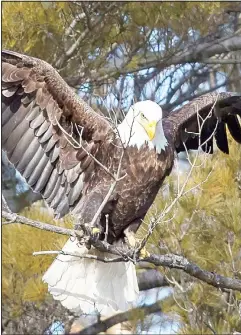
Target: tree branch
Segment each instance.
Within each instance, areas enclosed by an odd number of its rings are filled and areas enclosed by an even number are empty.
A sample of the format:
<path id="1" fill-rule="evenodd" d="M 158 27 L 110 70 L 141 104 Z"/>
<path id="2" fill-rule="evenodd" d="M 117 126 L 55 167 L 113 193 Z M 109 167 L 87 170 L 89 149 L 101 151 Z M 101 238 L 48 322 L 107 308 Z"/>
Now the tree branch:
<path id="1" fill-rule="evenodd" d="M 231 59 L 233 58 L 225 59 L 218 59 L 210 58 L 208 59 L 204 59 L 203 58 L 202 63 L 209 64 L 241 64 L 241 58 L 240 60 L 238 59 Z"/>
<path id="2" fill-rule="evenodd" d="M 80 45 L 87 36 L 90 31 L 88 27 L 87 29 L 86 29 L 82 32 L 76 40 L 63 55 L 59 58 L 55 64 L 56 69 L 60 69 L 66 61 L 70 59 L 74 54 Z M 92 28 L 96 27 L 99 25 L 100 25 L 99 29 L 101 29 L 103 27 L 104 23 L 104 14 L 106 13 L 104 13 L 91 23 Z M 111 11 L 115 5 L 117 4 L 113 3 L 109 5 L 106 11 Z"/>
<path id="3" fill-rule="evenodd" d="M 23 224 L 34 227 L 35 228 L 59 234 L 71 236 L 77 236 L 75 235 L 82 236 L 82 232 L 81 231 L 77 231 L 70 229 L 59 227 L 54 225 L 41 222 L 32 220 L 20 215 L 11 212 L 11 213 L 4 211 L 2 211 L 2 217 L 7 220 L 6 222 L 2 222 L 2 225 L 6 225 L 12 223 L 16 223 Z"/>
<path id="4" fill-rule="evenodd" d="M 122 256 L 122 261 L 129 261 L 135 259 L 136 262 L 147 262 L 159 266 L 178 269 L 182 270 L 192 276 L 204 282 L 217 288 L 226 289 L 231 289 L 236 290 L 241 292 L 241 281 L 220 275 L 213 272 L 210 272 L 202 269 L 184 257 L 179 255 L 171 254 L 160 255 L 154 254 L 144 258 L 136 257 L 136 250 L 124 248 L 118 248 L 103 241 L 91 241 L 91 244 L 99 250 L 109 252 L 115 255 Z M 11 221 L 8 223 L 19 223 L 28 225 L 38 229 L 54 232 L 59 234 L 71 236 L 75 236 L 81 232 L 52 225 L 36 221 L 31 220 L 19 215 L 12 213 L 11 214 L 4 211 L 2 213 L 2 217 Z M 117 259 L 120 261 L 120 258 Z"/>
<path id="5" fill-rule="evenodd" d="M 166 278 L 166 277 L 161 274 L 158 270 L 152 269 L 147 270 L 138 272 L 138 275 L 137 275 L 139 290 L 142 291 L 148 290 L 154 288 L 168 286 L 170 286 L 170 284 Z"/>
<path id="6" fill-rule="evenodd" d="M 137 318 L 137 315 L 145 315 L 145 316 L 150 314 L 160 312 L 161 310 L 161 301 L 158 301 L 148 306 L 136 307 L 138 308 L 131 309 L 125 312 L 117 314 L 108 318 L 104 320 L 99 321 L 75 334 L 83 335 L 92 334 L 97 334 L 101 332 L 104 332 L 111 327 L 117 324 L 127 321 L 132 320 Z"/>
<path id="7" fill-rule="evenodd" d="M 137 72 L 143 70 L 151 68 L 158 68 L 160 71 L 165 69 L 172 65 L 176 65 L 180 64 L 202 62 L 206 63 L 207 59 L 218 54 L 226 53 L 232 51 L 237 51 L 241 49 L 241 36 L 235 35 L 231 36 L 225 37 L 208 42 L 198 43 L 198 41 L 187 49 L 183 51 L 177 52 L 171 55 L 167 55 L 157 56 L 156 52 L 145 54 L 143 58 L 140 52 L 138 59 L 140 59 L 132 69 L 129 65 L 126 67 L 122 65 L 125 64 L 125 58 L 123 61 L 118 67 L 101 68 L 96 71 L 96 69 L 91 71 L 89 79 L 85 79 L 85 82 L 99 83 L 114 77 L 115 77 L 118 72 L 118 76 Z M 70 77 L 66 79 L 70 86 L 72 81 L 78 86 L 78 79 L 75 77 L 73 78 Z M 80 77 L 79 80 L 82 81 L 82 77 Z M 219 63 L 222 63 L 221 59 Z"/>
<path id="8" fill-rule="evenodd" d="M 167 114 L 176 107 L 183 103 L 184 102 L 189 99 L 195 99 L 201 96 L 202 95 L 212 92 L 213 92 L 220 88 L 229 85 L 227 84 L 231 84 L 235 81 L 234 80 L 226 79 L 221 83 L 217 85 L 214 87 L 209 88 L 205 90 L 203 90 L 195 94 L 191 94 L 193 93 L 193 88 L 191 87 L 178 98 L 177 100 L 172 103 L 162 104 L 163 111 L 164 110 L 165 110 Z"/>
<path id="9" fill-rule="evenodd" d="M 183 271 L 196 278 L 204 282 L 217 288 L 226 289 L 230 288 L 241 292 L 241 282 L 240 280 L 227 277 L 217 274 L 214 272 L 210 272 L 202 269 L 195 264 L 191 262 L 183 256 L 171 254 L 159 255 L 153 254 L 141 261 L 146 261 L 153 264 L 157 266 L 162 266 L 170 268 L 182 269 Z"/>
<path id="10" fill-rule="evenodd" d="M 83 259 L 90 259 L 100 261 L 104 263 L 110 263 L 123 262 L 123 258 L 121 257 L 110 258 L 106 257 L 102 257 L 95 255 L 87 254 L 81 255 L 73 253 L 66 251 L 60 250 L 54 251 L 56 250 L 51 250 L 47 251 L 43 251 L 33 252 L 33 256 L 44 255 L 54 255 L 52 254 L 59 255 L 66 255 Z"/>

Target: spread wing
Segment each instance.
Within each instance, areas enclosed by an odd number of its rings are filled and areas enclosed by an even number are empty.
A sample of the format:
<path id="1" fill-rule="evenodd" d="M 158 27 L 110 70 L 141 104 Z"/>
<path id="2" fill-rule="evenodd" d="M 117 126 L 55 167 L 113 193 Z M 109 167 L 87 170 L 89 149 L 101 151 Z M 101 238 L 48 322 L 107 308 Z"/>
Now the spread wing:
<path id="1" fill-rule="evenodd" d="M 241 119 L 241 96 L 233 93 L 209 93 L 193 100 L 177 110 L 171 113 L 165 118 L 163 120 L 163 125 L 164 131 L 169 140 L 175 147 L 177 152 L 183 151 L 190 149 L 197 149 L 200 145 L 205 152 L 213 153 L 213 148 L 214 138 L 219 149 L 225 153 L 229 153 L 229 150 L 227 134 L 227 128 L 236 142 L 241 143 L 241 128 L 240 123 Z"/>
<path id="2" fill-rule="evenodd" d="M 88 154 L 96 155 L 101 144 L 112 131 L 111 126 L 105 118 L 95 112 L 81 99 L 75 93 L 49 64 L 41 60 L 10 51 L 2 51 L 2 145 L 9 159 L 25 178 L 34 191 L 41 193 L 48 203 L 60 217 L 66 214 L 78 201 L 81 197 L 82 191 L 95 167 L 95 162 Z M 71 138 L 68 134 L 72 134 Z"/>

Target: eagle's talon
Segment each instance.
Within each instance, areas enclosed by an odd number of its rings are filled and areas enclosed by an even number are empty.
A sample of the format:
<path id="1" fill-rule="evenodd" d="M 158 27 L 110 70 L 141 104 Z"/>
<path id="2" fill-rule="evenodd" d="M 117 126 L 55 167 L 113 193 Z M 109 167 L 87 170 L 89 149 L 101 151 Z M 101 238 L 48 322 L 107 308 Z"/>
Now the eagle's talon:
<path id="1" fill-rule="evenodd" d="M 90 242 L 93 241 L 93 242 L 97 242 L 100 238 L 100 234 L 98 233 L 94 233 L 96 234 L 91 234 L 90 237 Z"/>
<path id="2" fill-rule="evenodd" d="M 100 233 L 100 229 L 96 227 L 93 227 L 92 230 L 92 234 L 90 235 L 95 235 L 99 233 Z"/>
<path id="3" fill-rule="evenodd" d="M 140 240 L 136 238 L 134 233 L 133 232 L 129 232 L 127 231 L 125 239 L 126 244 L 133 249 L 137 249 L 139 244 Z M 145 245 L 139 252 L 139 258 L 143 259 L 150 256 L 150 253 L 147 251 Z"/>
<path id="4" fill-rule="evenodd" d="M 137 243 L 137 239 L 135 237 L 134 233 L 131 232 L 131 233 L 126 234 L 126 237 L 124 238 L 126 243 L 129 247 L 134 249 L 136 247 Z"/>
<path id="5" fill-rule="evenodd" d="M 97 242 L 98 241 L 100 237 L 101 231 L 98 227 L 92 227 L 88 230 L 90 230 L 89 232 L 90 242 L 91 240 L 95 242 Z"/>
<path id="6" fill-rule="evenodd" d="M 151 254 L 147 251 L 146 247 L 143 247 L 140 251 L 139 255 L 141 259 L 142 258 L 143 259 L 149 257 L 150 255 Z"/>
<path id="7" fill-rule="evenodd" d="M 86 224 L 81 226 L 84 232 L 85 236 L 85 243 L 87 248 L 90 248 L 91 244 L 91 241 L 93 241 L 95 242 L 99 240 L 101 232 L 101 229 L 95 226 L 90 227 L 90 226 Z"/>

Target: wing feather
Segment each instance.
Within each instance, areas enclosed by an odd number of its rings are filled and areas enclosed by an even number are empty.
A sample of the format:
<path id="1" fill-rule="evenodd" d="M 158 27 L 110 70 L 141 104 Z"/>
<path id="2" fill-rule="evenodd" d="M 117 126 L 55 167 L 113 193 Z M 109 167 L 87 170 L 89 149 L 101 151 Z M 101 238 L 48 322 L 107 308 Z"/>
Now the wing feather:
<path id="1" fill-rule="evenodd" d="M 38 145 L 38 147 L 37 151 L 32 153 L 32 156 L 30 161 L 29 161 L 27 166 L 24 172 L 23 171 L 23 176 L 28 182 L 28 179 L 31 175 L 36 166 L 42 157 L 43 153 L 42 147 Z M 30 186 L 32 186 L 31 184 Z"/>
<path id="2" fill-rule="evenodd" d="M 31 175 L 28 180 L 28 184 L 31 186 L 35 185 L 40 177 L 41 177 L 42 173 L 46 166 L 48 161 L 48 158 L 45 153 L 44 155 L 41 151 L 41 157 L 38 161 L 37 164 L 34 169 Z M 47 172 L 44 172 L 44 176 L 45 174 Z"/>
<path id="3" fill-rule="evenodd" d="M 49 126 L 48 122 L 44 119 L 44 121 L 41 125 L 35 132 L 35 136 L 39 137 L 43 135 L 47 130 L 49 127 Z"/>
<path id="4" fill-rule="evenodd" d="M 56 214 L 60 217 L 66 214 L 80 199 L 82 195 L 82 190 L 91 177 L 96 166 L 92 158 L 81 148 L 75 148 L 67 141 L 65 132 L 72 132 L 72 137 L 79 140 L 79 134 L 73 125 L 75 124 L 83 129 L 82 136 L 82 144 L 93 156 L 105 140 L 114 134 L 111 124 L 102 116 L 96 113 L 81 99 L 69 87 L 55 70 L 47 63 L 41 60 L 10 51 L 2 51 L 2 132 L 3 148 L 7 153 L 9 159 L 23 175 L 28 183 L 35 191 L 40 192 L 50 206 L 54 209 Z"/>
<path id="5" fill-rule="evenodd" d="M 45 119 L 42 113 L 40 114 L 39 114 L 31 121 L 29 126 L 31 127 L 29 128 L 35 129 L 39 128 L 42 125 L 45 120 Z"/>
<path id="6" fill-rule="evenodd" d="M 20 123 L 14 129 L 11 133 L 11 137 L 9 137 L 5 145 L 7 151 L 12 153 L 17 143 L 19 143 L 19 142 L 25 133 L 28 129 L 28 126 L 25 122 L 24 124 Z M 10 158 L 11 160 L 11 155 Z"/>
<path id="7" fill-rule="evenodd" d="M 63 198 L 65 195 L 66 187 L 64 183 L 64 186 L 60 185 L 57 190 L 57 192 L 52 201 L 50 205 L 53 208 L 57 208 L 60 203 L 61 199 L 63 199 Z"/>
<path id="8" fill-rule="evenodd" d="M 74 183 L 75 185 L 76 186 L 71 188 L 69 193 L 68 196 L 69 200 L 69 204 L 72 206 L 78 198 L 78 191 L 76 190 L 81 189 L 82 189 L 83 185 L 83 177 L 81 176 L 79 176 L 77 180 Z"/>
<path id="9" fill-rule="evenodd" d="M 237 115 L 229 115 L 229 117 L 227 119 L 227 125 L 230 132 L 233 138 L 239 143 L 241 143 L 241 126 Z"/>
<path id="10" fill-rule="evenodd" d="M 44 173 L 42 173 L 35 186 L 35 192 L 39 192 L 38 193 L 42 191 L 46 185 L 49 179 L 51 174 L 54 167 L 49 160 L 47 163 L 44 169 L 45 169 Z"/>
<path id="11" fill-rule="evenodd" d="M 200 143 L 204 152 L 213 153 L 213 139 L 215 139 L 218 148 L 225 153 L 229 153 L 228 139 L 227 134 L 227 127 L 235 141 L 241 144 L 241 127 L 240 123 L 241 111 L 241 95 L 233 93 L 226 92 L 224 93 L 209 93 L 193 100 L 177 110 L 171 113 L 163 119 L 163 126 L 165 134 L 168 138 L 169 142 L 173 144 L 177 152 L 184 151 L 187 149 L 198 149 Z"/>
<path id="12" fill-rule="evenodd" d="M 59 177 L 59 175 L 57 169 L 53 169 L 53 171 L 49 179 L 47 185 L 46 183 L 46 187 L 43 193 L 44 197 L 44 198 L 48 199 L 52 192 L 54 188 Z"/>
<path id="13" fill-rule="evenodd" d="M 24 172 L 27 166 L 33 157 L 36 152 L 37 148 L 38 150 L 39 144 L 37 138 L 34 138 L 32 139 L 32 136 L 28 139 L 30 140 L 33 140 L 29 142 L 29 146 L 25 152 L 23 156 L 19 156 L 21 157 L 19 163 L 17 163 L 16 167 L 21 173 Z M 31 135 L 32 135 L 32 131 L 31 130 Z M 19 144 L 20 146 L 20 143 Z"/>
<path id="14" fill-rule="evenodd" d="M 2 127 L 2 135 L 3 141 L 6 141 L 8 138 L 9 134 L 11 134 L 14 129 L 20 124 L 25 117 L 29 110 L 25 106 L 21 106 L 20 101 L 20 99 L 19 98 L 18 113 L 16 113 L 16 111 L 11 110 L 10 113 L 12 113 L 12 116 L 10 116 L 7 122 Z"/>
<path id="15" fill-rule="evenodd" d="M 46 142 L 52 137 L 53 133 L 52 124 L 51 126 L 48 122 L 47 125 L 48 123 L 48 128 L 44 134 L 42 136 L 37 134 L 35 135 L 39 137 L 38 139 L 40 144 L 42 144 Z"/>
<path id="16" fill-rule="evenodd" d="M 226 126 L 224 122 L 219 122 L 221 123 L 218 123 L 217 129 L 215 133 L 215 137 L 217 146 L 221 151 L 227 154 L 229 154 L 229 150 L 228 141 L 226 130 Z"/>
<path id="17" fill-rule="evenodd" d="M 23 136 L 19 142 L 18 142 L 13 151 L 10 158 L 12 163 L 15 165 L 19 162 L 24 155 L 30 144 L 31 137 L 32 133 L 31 129 L 28 128 L 26 132 L 23 135 Z"/>
<path id="18" fill-rule="evenodd" d="M 52 189 L 50 194 L 48 198 L 47 199 L 47 203 L 50 204 L 51 204 L 51 203 L 56 195 L 57 195 L 58 191 L 60 187 L 61 183 L 62 174 L 61 173 L 58 177 L 56 182 L 53 188 Z"/>

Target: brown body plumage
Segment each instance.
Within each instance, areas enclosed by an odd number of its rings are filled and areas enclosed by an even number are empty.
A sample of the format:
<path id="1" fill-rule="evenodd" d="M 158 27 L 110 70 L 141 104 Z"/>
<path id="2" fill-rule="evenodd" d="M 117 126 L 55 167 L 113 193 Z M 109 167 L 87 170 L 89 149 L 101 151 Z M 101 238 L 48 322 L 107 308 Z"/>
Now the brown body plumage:
<path id="1" fill-rule="evenodd" d="M 112 126 L 103 116 L 95 112 L 73 92 L 53 68 L 44 61 L 9 51 L 2 51 L 2 129 L 3 146 L 10 160 L 25 178 L 28 183 L 36 192 L 40 192 L 49 205 L 60 218 L 71 211 L 76 216 L 76 223 L 90 223 L 113 182 L 113 178 L 93 160 L 89 153 L 93 156 L 113 174 L 117 171 L 122 150 L 121 143 Z M 105 226 L 105 214 L 109 214 L 109 242 L 123 237 L 123 230 L 131 225 L 136 230 L 150 207 L 164 179 L 171 171 L 173 164 L 175 151 L 184 151 L 183 141 L 188 149 L 198 149 L 198 137 L 193 137 L 193 133 L 198 133 L 197 111 L 205 119 L 215 101 L 216 105 L 201 132 L 201 143 L 207 142 L 203 150 L 213 153 L 213 137 L 209 138 L 214 130 L 217 144 L 222 151 L 228 152 L 228 147 L 225 123 L 227 124 L 234 139 L 241 144 L 241 129 L 237 115 L 241 116 L 241 97 L 230 93 L 212 93 L 201 97 L 172 113 L 161 121 L 168 144 L 160 153 L 144 143 L 139 149 L 135 146 L 127 146 L 123 157 L 120 176 L 126 176 L 117 185 L 96 223 L 101 225 L 103 234 Z M 71 134 L 76 141 L 81 140 L 82 147 L 77 147 L 66 134 Z"/>
<path id="2" fill-rule="evenodd" d="M 121 164 L 121 176 L 126 176 L 118 182 L 116 187 L 111 195 L 107 204 L 102 213 L 101 220 L 101 226 L 105 227 L 106 221 L 105 214 L 109 214 L 110 237 L 117 239 L 123 237 L 123 230 L 129 226 L 135 231 L 139 226 L 146 213 L 153 202 L 166 175 L 170 173 L 173 165 L 174 151 L 172 147 L 170 147 L 158 154 L 154 150 L 150 150 L 146 144 L 139 151 L 134 147 L 129 147 L 125 150 Z M 96 173 L 93 174 L 88 186 L 86 196 L 86 205 L 88 208 L 90 203 L 93 205 L 92 194 L 96 195 L 96 188 L 98 196 L 95 197 L 95 208 L 92 206 L 90 217 L 84 221 L 89 223 L 94 210 L 96 212 L 108 191 L 113 180 L 107 173 L 96 166 Z M 110 144 L 106 153 L 105 159 L 102 163 L 112 167 L 109 171 L 116 172 L 119 165 L 122 149 L 117 149 L 115 142 Z M 100 161 L 104 158 L 99 157 Z"/>

